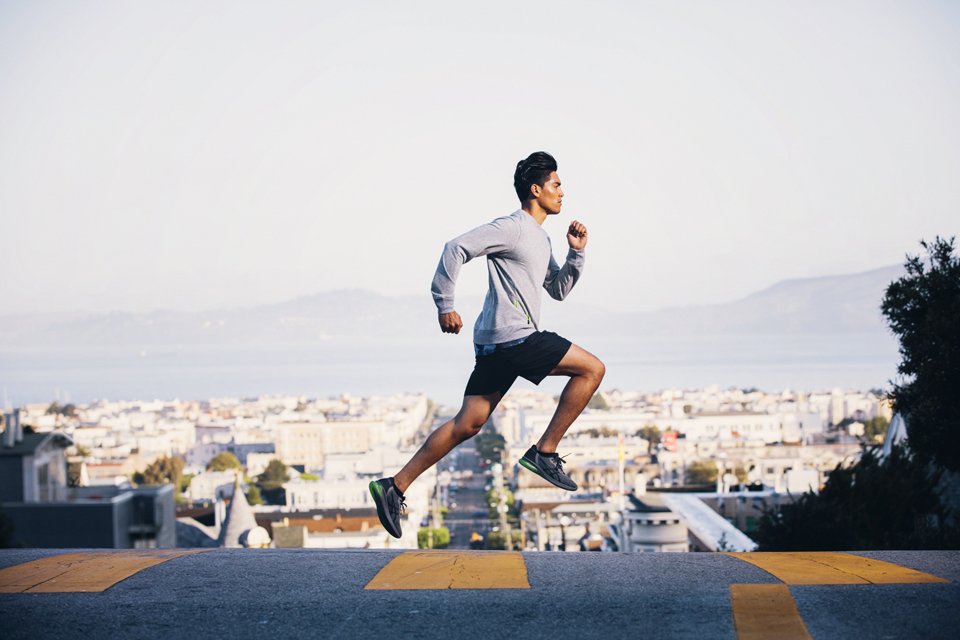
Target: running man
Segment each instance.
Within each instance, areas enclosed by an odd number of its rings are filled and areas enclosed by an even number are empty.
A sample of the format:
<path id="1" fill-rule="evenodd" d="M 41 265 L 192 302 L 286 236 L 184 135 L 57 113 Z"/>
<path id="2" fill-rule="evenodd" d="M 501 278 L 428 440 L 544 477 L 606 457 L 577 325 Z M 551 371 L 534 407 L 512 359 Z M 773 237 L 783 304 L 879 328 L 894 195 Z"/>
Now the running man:
<path id="1" fill-rule="evenodd" d="M 588 235 L 586 227 L 578 221 L 571 222 L 565 235 L 570 248 L 562 268 L 553 258 L 550 238 L 541 226 L 547 218 L 560 214 L 563 195 L 555 158 L 544 152 L 536 152 L 517 164 L 513 182 L 522 208 L 466 233 L 446 243 L 432 285 L 432 294 L 438 309 L 440 329 L 445 333 L 458 334 L 464 324 L 454 307 L 454 288 L 461 266 L 475 257 L 486 256 L 490 284 L 484 305 L 474 327 L 475 367 L 466 385 L 462 407 L 456 416 L 435 430 L 397 476 L 372 481 L 369 486 L 382 525 L 393 537 L 401 537 L 400 515 L 404 506 L 404 492 L 416 478 L 463 442 L 477 435 L 518 375 L 538 385 L 547 376 L 569 376 L 557 408 L 541 439 L 524 454 L 519 463 L 561 489 L 575 491 L 578 485 L 563 471 L 563 461 L 555 451 L 562 437 L 598 389 L 605 372 L 604 364 L 595 356 L 553 332 L 539 330 L 541 287 L 557 300 L 565 299 L 582 273 Z"/>

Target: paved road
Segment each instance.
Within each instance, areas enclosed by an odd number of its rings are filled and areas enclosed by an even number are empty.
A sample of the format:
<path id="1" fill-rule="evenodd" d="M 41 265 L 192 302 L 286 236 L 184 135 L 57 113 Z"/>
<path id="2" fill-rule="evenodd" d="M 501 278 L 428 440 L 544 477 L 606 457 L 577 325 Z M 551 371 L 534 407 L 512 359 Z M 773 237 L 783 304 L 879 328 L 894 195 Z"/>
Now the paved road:
<path id="1" fill-rule="evenodd" d="M 420 552 L 277 549 L 257 550 L 221 549 L 166 558 L 94 593 L 5 592 L 45 588 L 52 589 L 110 578 L 110 568 L 94 565 L 115 556 L 101 550 L 86 564 L 71 565 L 80 576 L 71 583 L 66 574 L 56 577 L 28 562 L 78 550 L 0 550 L 0 634 L 5 638 L 177 638 L 181 637 L 300 638 L 617 638 L 746 638 L 749 625 L 790 617 L 775 607 L 793 607 L 802 632 L 816 638 L 955 638 L 960 596 L 960 552 L 870 552 L 827 559 L 777 554 L 781 573 L 752 564 L 761 559 L 707 553 L 646 554 L 459 552 Z M 749 585 L 738 605 L 732 585 Z M 432 574 L 441 578 L 440 588 L 428 584 Z M 137 552 L 124 552 L 127 560 L 137 559 Z M 879 565 L 870 558 L 897 563 Z M 829 581 L 861 584 L 822 584 Z M 733 608 L 739 607 L 736 627 Z"/>
<path id="2" fill-rule="evenodd" d="M 449 457 L 450 461 L 446 464 L 452 462 L 458 470 L 474 472 L 472 478 L 457 480 L 458 488 L 450 493 L 457 506 L 450 509 L 444 521 L 453 534 L 450 549 L 469 549 L 471 533 L 476 532 L 485 536 L 490 531 L 491 523 L 487 516 L 475 517 L 480 512 L 487 513 L 488 509 L 485 497 L 483 470 L 479 467 L 479 455 L 471 440 L 458 447 Z"/>

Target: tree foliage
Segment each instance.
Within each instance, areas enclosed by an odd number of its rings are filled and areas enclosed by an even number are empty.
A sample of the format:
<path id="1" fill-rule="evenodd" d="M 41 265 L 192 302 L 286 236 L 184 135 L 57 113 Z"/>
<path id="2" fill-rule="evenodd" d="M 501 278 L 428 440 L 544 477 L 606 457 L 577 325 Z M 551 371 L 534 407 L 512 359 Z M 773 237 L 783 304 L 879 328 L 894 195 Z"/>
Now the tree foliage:
<path id="1" fill-rule="evenodd" d="M 143 473 L 138 473 L 134 475 L 134 480 L 137 484 L 156 485 L 169 483 L 173 484 L 178 488 L 180 487 L 181 479 L 184 466 L 184 462 L 183 458 L 172 456 L 161 456 L 147 466 Z"/>
<path id="2" fill-rule="evenodd" d="M 257 477 L 259 485 L 263 488 L 269 490 L 276 489 L 286 482 L 289 481 L 290 477 L 287 471 L 287 467 L 280 459 L 272 459 L 269 463 L 265 470 Z"/>
<path id="3" fill-rule="evenodd" d="M 960 380 L 960 262 L 954 254 L 954 240 L 937 237 L 933 243 L 920 242 L 927 253 L 926 261 L 919 256 L 906 258 L 906 275 L 887 286 L 881 308 L 893 333 L 899 337 L 901 361 L 897 369 L 902 381 L 890 394 L 895 410 L 907 417 L 908 449 L 897 447 L 883 460 L 867 445 L 856 465 L 834 468 L 819 494 L 807 492 L 793 503 L 765 511 L 755 536 L 762 550 L 836 550 L 960 548 L 960 535 L 953 516 L 941 500 L 938 488 L 944 469 L 960 470 L 960 405 L 956 403 Z M 886 432 L 887 420 L 875 418 L 864 423 L 866 437 L 875 438 Z"/>
<path id="4" fill-rule="evenodd" d="M 485 543 L 485 549 L 491 549 L 502 550 L 506 549 L 506 537 L 503 531 L 492 531 L 486 536 Z M 512 544 L 511 549 L 523 549 L 523 539 L 520 530 L 513 529 L 510 536 Z"/>
<path id="5" fill-rule="evenodd" d="M 185 493 L 188 491 L 191 481 L 195 475 L 191 473 L 181 475 L 179 484 L 178 488 L 180 493 Z"/>
<path id="6" fill-rule="evenodd" d="M 659 428 L 653 425 L 646 425 L 637 431 L 635 435 L 636 435 L 648 441 L 652 450 L 661 440 L 662 434 Z"/>
<path id="7" fill-rule="evenodd" d="M 75 405 L 71 403 L 64 405 L 60 405 L 58 401 L 54 401 L 48 407 L 46 411 L 46 415 L 61 415 L 67 417 L 77 417 L 77 409 Z"/>
<path id="8" fill-rule="evenodd" d="M 502 458 L 501 456 L 502 452 L 506 446 L 504 437 L 497 432 L 489 421 L 480 433 L 475 437 L 474 442 L 481 459 L 488 459 L 494 462 L 501 462 Z"/>
<path id="9" fill-rule="evenodd" d="M 888 285 L 881 307 L 891 329 L 899 338 L 901 361 L 897 371 L 906 380 L 901 384 L 895 384 L 891 395 L 895 410 L 907 417 L 909 447 L 921 457 L 953 470 L 960 470 L 960 405 L 957 401 L 960 384 L 960 260 L 954 253 L 954 238 L 947 240 L 938 236 L 932 244 L 922 241 L 921 245 L 927 251 L 926 262 L 919 256 L 908 257 L 905 264 L 906 275 Z"/>
<path id="10" fill-rule="evenodd" d="M 686 484 L 711 484 L 716 482 L 718 473 L 718 469 L 715 463 L 711 461 L 697 461 L 689 464 L 685 470 L 684 476 Z"/>
<path id="11" fill-rule="evenodd" d="M 889 420 L 882 416 L 878 416 L 864 421 L 864 435 L 868 442 L 882 442 L 889 426 Z"/>
<path id="12" fill-rule="evenodd" d="M 829 474 L 826 484 L 819 494 L 808 492 L 800 496 L 795 502 L 765 511 L 759 522 L 755 538 L 763 551 L 800 551 L 956 548 L 960 543 L 960 537 L 946 525 L 946 513 L 935 490 L 940 474 L 919 458 L 902 448 L 896 447 L 886 459 L 881 460 L 872 448 L 865 449 L 857 464 L 846 467 L 839 465 Z"/>
<path id="13" fill-rule="evenodd" d="M 429 535 L 431 528 L 425 527 L 421 527 L 418 531 L 418 548 L 430 548 L 439 549 L 448 547 L 450 542 L 450 533 L 447 527 L 432 528 L 433 537 L 432 543 L 432 547 L 429 547 Z"/>
<path id="14" fill-rule="evenodd" d="M 489 516 L 492 520 L 499 518 L 499 493 L 496 488 L 492 488 L 486 492 L 485 498 L 488 506 Z M 504 487 L 503 491 L 506 501 L 508 518 L 514 519 L 519 516 L 518 508 L 513 492 Z"/>
<path id="15" fill-rule="evenodd" d="M 579 431 L 579 433 L 595 438 L 606 437 L 615 437 L 619 436 L 621 432 L 618 430 L 602 424 L 599 428 L 593 427 Z"/>
<path id="16" fill-rule="evenodd" d="M 240 469 L 242 466 L 237 457 L 231 452 L 221 452 L 214 457 L 207 465 L 206 470 L 215 472 L 231 470 L 232 469 Z"/>
<path id="17" fill-rule="evenodd" d="M 255 484 L 250 484 L 248 489 L 246 495 L 247 500 L 250 505 L 262 505 L 263 501 L 259 487 Z"/>

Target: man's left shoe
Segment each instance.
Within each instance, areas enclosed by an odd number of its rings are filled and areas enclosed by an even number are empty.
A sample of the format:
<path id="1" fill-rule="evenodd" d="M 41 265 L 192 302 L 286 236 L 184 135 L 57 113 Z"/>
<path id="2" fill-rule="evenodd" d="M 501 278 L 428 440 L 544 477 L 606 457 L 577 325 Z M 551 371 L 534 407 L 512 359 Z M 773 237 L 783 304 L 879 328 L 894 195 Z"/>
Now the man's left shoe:
<path id="1" fill-rule="evenodd" d="M 532 471 L 554 485 L 562 489 L 570 491 L 576 491 L 578 486 L 564 471 L 562 467 L 564 460 L 556 453 L 541 453 L 535 446 L 531 446 L 519 461 L 520 465 Z"/>
<path id="2" fill-rule="evenodd" d="M 402 534 L 400 519 L 404 511 L 405 503 L 404 497 L 397 488 L 392 478 L 384 478 L 369 482 L 369 490 L 373 499 L 381 523 L 388 533 L 395 538 L 400 538 Z"/>

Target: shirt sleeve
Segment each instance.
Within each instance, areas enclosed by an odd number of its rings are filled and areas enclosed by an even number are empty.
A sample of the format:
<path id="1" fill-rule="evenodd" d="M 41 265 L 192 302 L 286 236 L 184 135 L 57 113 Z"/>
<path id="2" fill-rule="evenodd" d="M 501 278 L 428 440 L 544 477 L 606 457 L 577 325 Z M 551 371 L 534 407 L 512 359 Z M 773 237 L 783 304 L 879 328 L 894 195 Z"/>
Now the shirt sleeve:
<path id="1" fill-rule="evenodd" d="M 559 267 L 552 254 L 552 248 L 547 273 L 543 286 L 551 297 L 557 300 L 563 300 L 570 292 L 582 273 L 585 261 L 585 255 L 583 250 L 577 250 L 570 248 L 563 266 Z"/>
<path id="2" fill-rule="evenodd" d="M 445 244 L 431 287 L 431 292 L 439 314 L 449 313 L 454 310 L 454 293 L 456 280 L 463 264 L 476 257 L 513 250 L 518 243 L 521 231 L 520 222 L 511 216 L 504 216 L 456 237 Z"/>

